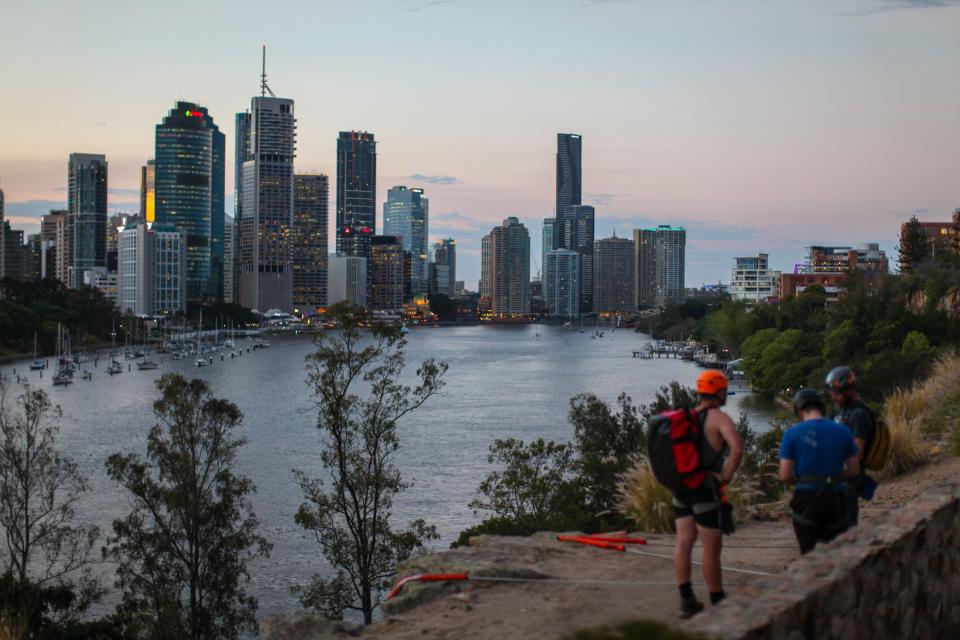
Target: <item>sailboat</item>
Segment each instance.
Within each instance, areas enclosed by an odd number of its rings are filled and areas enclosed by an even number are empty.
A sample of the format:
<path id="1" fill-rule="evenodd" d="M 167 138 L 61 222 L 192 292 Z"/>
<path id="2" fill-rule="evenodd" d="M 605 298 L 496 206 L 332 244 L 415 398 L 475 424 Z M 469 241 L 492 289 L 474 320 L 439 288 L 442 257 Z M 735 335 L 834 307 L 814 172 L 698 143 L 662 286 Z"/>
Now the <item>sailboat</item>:
<path id="1" fill-rule="evenodd" d="M 123 368 L 120 362 L 116 359 L 120 353 L 116 351 L 115 338 L 116 334 L 115 327 L 115 318 L 114 320 L 111 334 L 112 338 L 111 360 L 106 372 L 111 376 L 123 372 Z"/>
<path id="2" fill-rule="evenodd" d="M 197 332 L 197 341 L 196 352 L 199 357 L 197 359 L 195 363 L 197 367 L 203 367 L 212 363 L 212 360 L 204 357 L 201 351 L 201 338 L 203 315 L 203 309 L 201 306 L 200 315 L 200 320 Z"/>
<path id="3" fill-rule="evenodd" d="M 45 360 L 38 359 L 37 344 L 37 334 L 35 331 L 34 338 L 34 359 L 30 366 L 30 370 L 42 370 L 46 369 L 47 364 Z"/>
<path id="4" fill-rule="evenodd" d="M 52 380 L 53 386 L 66 386 L 72 383 L 72 372 L 67 366 L 61 366 Z M 62 364 L 61 359 L 63 355 L 61 352 L 62 336 L 61 327 L 58 322 L 57 343 L 57 360 L 58 364 Z"/>

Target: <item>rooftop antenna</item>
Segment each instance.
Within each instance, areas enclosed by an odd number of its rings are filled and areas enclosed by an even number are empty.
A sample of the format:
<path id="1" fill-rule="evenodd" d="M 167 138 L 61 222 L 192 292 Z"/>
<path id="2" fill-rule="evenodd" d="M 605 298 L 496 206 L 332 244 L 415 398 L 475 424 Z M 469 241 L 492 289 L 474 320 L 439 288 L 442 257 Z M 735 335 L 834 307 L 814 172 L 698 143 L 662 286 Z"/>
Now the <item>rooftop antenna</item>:
<path id="1" fill-rule="evenodd" d="M 262 63 L 261 86 L 261 96 L 265 97 L 268 92 L 271 97 L 276 97 L 272 91 L 267 84 L 267 79 L 265 63 L 265 52 L 266 48 L 263 44 L 262 51 Z"/>

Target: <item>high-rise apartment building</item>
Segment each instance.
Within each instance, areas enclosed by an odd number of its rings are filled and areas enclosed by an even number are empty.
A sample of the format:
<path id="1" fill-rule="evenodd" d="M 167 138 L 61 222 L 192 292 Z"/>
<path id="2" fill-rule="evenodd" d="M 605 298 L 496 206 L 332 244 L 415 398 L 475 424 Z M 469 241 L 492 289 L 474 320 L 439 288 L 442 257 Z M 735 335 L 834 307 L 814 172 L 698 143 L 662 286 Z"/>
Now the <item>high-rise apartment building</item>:
<path id="1" fill-rule="evenodd" d="M 405 186 L 395 186 L 388 191 L 388 198 L 383 207 L 384 234 L 400 238 L 404 249 L 410 256 L 410 280 L 408 287 L 411 297 L 427 294 L 429 289 L 429 262 L 428 243 L 429 221 L 429 202 L 422 189 L 415 188 L 409 189 Z"/>
<path id="2" fill-rule="evenodd" d="M 559 219 L 568 206 L 581 204 L 582 172 L 582 138 L 579 134 L 563 133 L 557 133 L 556 176 L 556 209 L 555 214 Z"/>
<path id="3" fill-rule="evenodd" d="M 68 214 L 66 210 L 51 210 L 49 214 L 41 217 L 41 236 L 46 253 L 44 260 L 46 270 L 44 277 L 54 278 L 64 284 L 67 284 L 68 261 L 69 251 L 66 251 Z"/>
<path id="4" fill-rule="evenodd" d="M 341 131 L 337 140 L 336 248 L 337 252 L 344 255 L 369 256 L 371 241 L 376 232 L 376 143 L 372 132 Z"/>
<path id="5" fill-rule="evenodd" d="M 97 154 L 71 153 L 68 162 L 68 213 L 66 242 L 60 248 L 68 265 L 65 282 L 70 288 L 78 288 L 84 285 L 83 273 L 87 270 L 106 266 L 107 204 L 108 182 L 108 165 L 104 155 Z"/>
<path id="6" fill-rule="evenodd" d="M 548 252 L 544 259 L 544 270 L 542 284 L 543 297 L 548 317 L 560 319 L 577 319 L 580 315 L 580 306 L 578 295 L 581 289 L 579 280 L 580 276 L 580 257 L 577 252 L 564 249 L 557 249 Z"/>
<path id="7" fill-rule="evenodd" d="M 187 300 L 190 304 L 221 300 L 223 285 L 223 249 L 225 154 L 225 138 L 204 106 L 180 100 L 156 128 L 155 165 L 155 222 L 165 225 L 173 225 L 187 235 Z"/>
<path id="8" fill-rule="evenodd" d="M 542 237 L 541 263 L 544 260 L 547 253 L 557 248 L 556 243 L 556 236 L 557 218 L 543 218 Z"/>
<path id="9" fill-rule="evenodd" d="M 370 256 L 368 262 L 368 272 L 369 284 L 368 305 L 371 310 L 388 314 L 399 314 L 403 309 L 405 284 L 404 270 L 405 254 L 401 239 L 395 236 L 378 235 L 371 238 Z"/>
<path id="10" fill-rule="evenodd" d="M 21 230 L 12 229 L 9 221 L 5 221 L 0 224 L 3 228 L 1 235 L 4 243 L 3 256 L 4 263 L 2 270 L 5 277 L 16 279 L 23 279 L 24 232 Z"/>
<path id="11" fill-rule="evenodd" d="M 346 302 L 354 306 L 366 307 L 368 287 L 367 259 L 359 256 L 344 256 L 331 253 L 328 257 L 328 272 L 327 305 L 331 306 L 341 302 Z"/>
<path id="12" fill-rule="evenodd" d="M 593 269 L 593 311 L 598 314 L 607 315 L 628 314 L 634 312 L 634 289 L 635 283 L 634 270 L 634 243 L 631 239 L 619 238 L 615 234 L 610 238 L 606 238 L 595 241 L 592 265 Z"/>
<path id="13" fill-rule="evenodd" d="M 435 281 L 434 290 L 452 299 L 456 297 L 456 241 L 452 238 L 447 238 L 434 243 L 433 248 L 434 276 Z"/>
<path id="14" fill-rule="evenodd" d="M 238 270 L 239 304 L 264 312 L 274 308 L 289 312 L 293 310 L 293 274 L 292 251 L 294 194 L 294 170 L 296 123 L 293 100 L 262 95 L 252 98 L 249 116 L 248 139 L 244 145 L 238 140 L 238 147 L 245 146 L 240 193 L 242 200 L 235 223 L 238 231 Z M 237 122 L 243 121 L 242 114 L 238 114 Z"/>
<path id="15" fill-rule="evenodd" d="M 482 240 L 483 253 L 482 264 L 486 263 L 487 269 L 482 268 L 481 297 L 488 291 L 490 312 L 496 317 L 511 318 L 527 316 L 530 312 L 529 288 L 530 276 L 530 242 L 528 230 L 516 217 L 508 217 Z"/>
<path id="16" fill-rule="evenodd" d="M 804 269 L 812 273 L 844 273 L 857 269 L 867 272 L 889 273 L 889 262 L 885 252 L 881 249 L 877 243 L 865 243 L 856 247 L 810 246 L 808 262 Z"/>
<path id="17" fill-rule="evenodd" d="M 223 294 L 223 301 L 228 304 L 234 303 L 236 299 L 235 291 L 236 279 L 235 281 L 236 267 L 236 227 L 233 216 L 225 216 L 224 231 L 224 271 Z"/>
<path id="18" fill-rule="evenodd" d="M 172 315 L 186 310 L 187 256 L 188 234 L 169 224 L 139 222 L 121 229 L 119 236 L 119 250 L 117 280 L 117 304 L 121 312 L 129 312 L 139 316 Z"/>
<path id="19" fill-rule="evenodd" d="M 766 302 L 778 296 L 779 282 L 780 273 L 769 268 L 769 256 L 765 252 L 753 256 L 735 257 L 729 290 L 730 296 L 734 299 L 753 303 Z"/>
<path id="20" fill-rule="evenodd" d="M 657 227 L 638 229 L 634 230 L 635 267 L 636 271 L 635 292 L 635 303 L 637 308 L 662 308 L 669 303 L 683 301 L 685 293 L 685 243 L 686 237 L 684 228 L 661 225 Z"/>
<path id="21" fill-rule="evenodd" d="M 593 257 L 594 249 L 595 223 L 595 211 L 593 206 L 576 204 L 566 206 L 563 214 L 558 216 L 555 224 L 556 242 L 556 247 L 574 251 L 579 255 L 580 269 L 579 281 L 580 285 L 579 299 L 581 312 L 587 313 L 592 310 Z"/>
<path id="22" fill-rule="evenodd" d="M 293 243 L 293 305 L 301 310 L 314 309 L 326 305 L 327 282 L 328 226 L 329 178 L 323 174 L 295 174 L 295 181 Z"/>

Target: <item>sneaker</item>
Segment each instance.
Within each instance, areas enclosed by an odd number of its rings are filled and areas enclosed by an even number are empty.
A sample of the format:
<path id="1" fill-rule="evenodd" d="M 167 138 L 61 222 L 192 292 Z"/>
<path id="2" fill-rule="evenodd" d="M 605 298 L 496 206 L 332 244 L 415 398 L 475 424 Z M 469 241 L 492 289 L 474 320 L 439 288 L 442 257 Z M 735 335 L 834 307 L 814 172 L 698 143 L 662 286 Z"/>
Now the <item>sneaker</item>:
<path id="1" fill-rule="evenodd" d="M 704 609 L 704 605 L 696 599 L 696 597 L 691 598 L 681 598 L 681 607 L 679 615 L 680 619 L 687 619 L 695 615 Z"/>

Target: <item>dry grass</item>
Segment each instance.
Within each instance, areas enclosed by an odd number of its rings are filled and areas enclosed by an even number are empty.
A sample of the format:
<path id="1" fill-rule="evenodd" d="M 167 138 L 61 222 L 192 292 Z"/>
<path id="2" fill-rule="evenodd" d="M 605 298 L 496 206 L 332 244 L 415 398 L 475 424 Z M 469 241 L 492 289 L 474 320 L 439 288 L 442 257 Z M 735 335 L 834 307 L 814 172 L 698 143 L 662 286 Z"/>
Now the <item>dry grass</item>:
<path id="1" fill-rule="evenodd" d="M 625 473 L 621 475 L 618 490 L 618 511 L 637 525 L 638 530 L 653 533 L 670 533 L 674 531 L 674 517 L 672 503 L 672 496 L 669 490 L 658 482 L 651 469 L 646 458 L 637 458 Z"/>
<path id="2" fill-rule="evenodd" d="M 877 473 L 878 479 L 883 480 L 912 471 L 926 463 L 938 446 L 937 441 L 945 434 L 950 438 L 960 431 L 960 425 L 951 423 L 956 421 L 943 418 L 951 414 L 950 406 L 960 399 L 960 353 L 948 352 L 940 357 L 934 365 L 929 376 L 906 390 L 899 390 L 886 398 L 883 409 L 883 418 L 892 436 L 890 457 L 884 469 Z"/>

